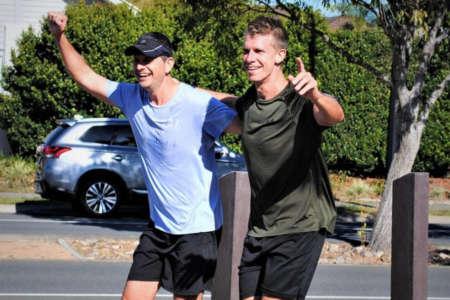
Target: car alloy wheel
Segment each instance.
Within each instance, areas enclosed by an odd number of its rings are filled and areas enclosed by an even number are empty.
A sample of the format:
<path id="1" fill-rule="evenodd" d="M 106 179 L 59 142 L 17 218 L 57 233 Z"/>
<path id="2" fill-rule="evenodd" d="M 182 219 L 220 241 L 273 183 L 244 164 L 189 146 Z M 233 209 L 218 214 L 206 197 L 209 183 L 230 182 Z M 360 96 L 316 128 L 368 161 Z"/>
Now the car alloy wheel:
<path id="1" fill-rule="evenodd" d="M 105 216 L 113 214 L 118 208 L 120 204 L 122 196 L 121 197 L 122 193 L 118 184 L 111 180 L 90 180 L 85 183 L 82 187 L 80 194 L 79 200 L 82 207 L 88 214 L 96 216 Z"/>
<path id="2" fill-rule="evenodd" d="M 112 186 L 107 183 L 103 182 L 99 182 L 94 184 L 90 187 L 86 193 L 86 201 L 87 205 L 91 208 L 91 210 L 99 214 L 104 214 L 108 212 L 116 205 L 117 201 L 117 195 L 115 190 Z"/>

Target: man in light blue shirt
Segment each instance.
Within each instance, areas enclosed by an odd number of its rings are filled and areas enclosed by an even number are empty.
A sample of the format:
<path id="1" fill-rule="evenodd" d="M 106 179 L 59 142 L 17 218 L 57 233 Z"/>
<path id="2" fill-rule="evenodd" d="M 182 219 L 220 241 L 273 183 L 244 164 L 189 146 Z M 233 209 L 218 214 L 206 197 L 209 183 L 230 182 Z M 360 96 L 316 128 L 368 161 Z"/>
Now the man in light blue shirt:
<path id="1" fill-rule="evenodd" d="M 133 71 L 139 84 L 113 82 L 93 71 L 70 43 L 64 33 L 68 18 L 61 12 L 49 12 L 48 17 L 51 31 L 60 50 L 65 66 L 77 84 L 89 93 L 104 102 L 118 107 L 129 120 L 137 143 L 146 184 L 149 193 L 150 213 L 151 220 L 147 228 L 141 236 L 123 294 L 123 299 L 154 299 L 160 286 L 174 293 L 174 299 L 202 299 L 204 290 L 211 290 L 221 226 L 223 222 L 219 188 L 215 169 L 214 142 L 224 132 L 241 133 L 241 123 L 235 112 L 208 94 L 171 78 L 170 72 L 174 65 L 173 50 L 171 43 L 163 34 L 155 32 L 142 35 L 136 44 L 127 48 L 125 54 L 133 57 Z"/>

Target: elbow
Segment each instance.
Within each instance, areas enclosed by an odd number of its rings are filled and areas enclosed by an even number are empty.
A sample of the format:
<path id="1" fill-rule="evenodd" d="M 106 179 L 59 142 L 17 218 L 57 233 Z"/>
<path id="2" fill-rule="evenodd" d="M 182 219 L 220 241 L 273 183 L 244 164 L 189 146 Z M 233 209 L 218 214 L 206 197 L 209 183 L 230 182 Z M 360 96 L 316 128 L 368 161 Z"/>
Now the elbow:
<path id="1" fill-rule="evenodd" d="M 341 109 L 341 111 L 337 112 L 336 113 L 321 124 L 322 125 L 330 127 L 335 125 L 344 121 L 344 113 Z"/>
<path id="2" fill-rule="evenodd" d="M 341 109 L 341 111 L 337 118 L 337 123 L 340 123 L 344 121 L 345 117 L 344 111 Z"/>
<path id="3" fill-rule="evenodd" d="M 335 110 L 333 121 L 334 121 L 334 124 L 332 125 L 337 124 L 343 122 L 345 117 L 344 111 L 342 107 L 341 106 L 337 106 L 339 107 Z"/>

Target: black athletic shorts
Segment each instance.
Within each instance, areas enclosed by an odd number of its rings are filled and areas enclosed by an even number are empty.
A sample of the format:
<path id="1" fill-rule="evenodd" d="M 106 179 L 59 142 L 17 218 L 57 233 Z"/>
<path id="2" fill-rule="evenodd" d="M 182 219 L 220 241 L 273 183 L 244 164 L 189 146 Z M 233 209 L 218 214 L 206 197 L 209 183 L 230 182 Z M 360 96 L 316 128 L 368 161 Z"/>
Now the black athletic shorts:
<path id="1" fill-rule="evenodd" d="M 220 241 L 221 229 L 211 232 L 205 232 L 193 234 L 179 235 L 169 234 L 155 228 L 154 224 L 151 220 L 140 238 L 140 241 L 134 253 L 133 262 L 128 277 L 127 281 L 156 281 L 160 282 L 162 287 L 176 295 L 185 296 L 191 296 L 196 295 L 205 290 L 211 291 L 213 286 L 213 278 L 215 271 L 217 256 L 217 249 Z"/>
<path id="2" fill-rule="evenodd" d="M 244 242 L 243 254 L 239 268 L 239 275 L 240 297 L 242 299 L 263 294 L 276 298 L 295 299 L 303 300 L 306 296 L 318 263 L 325 239 L 326 231 L 322 230 L 318 232 L 310 232 L 258 238 L 247 236 Z"/>

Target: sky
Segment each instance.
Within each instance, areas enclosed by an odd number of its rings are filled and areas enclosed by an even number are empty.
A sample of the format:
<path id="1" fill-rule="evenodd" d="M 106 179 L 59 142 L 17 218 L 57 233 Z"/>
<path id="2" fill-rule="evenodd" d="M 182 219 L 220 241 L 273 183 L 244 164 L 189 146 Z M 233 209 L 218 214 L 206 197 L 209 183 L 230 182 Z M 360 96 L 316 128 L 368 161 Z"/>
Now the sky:
<path id="1" fill-rule="evenodd" d="M 329 17 L 339 15 L 339 13 L 328 10 L 322 5 L 322 1 L 320 0 L 304 0 L 304 2 L 311 6 L 316 10 L 321 10 L 323 15 L 326 17 Z"/>

